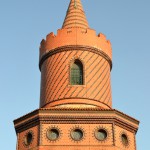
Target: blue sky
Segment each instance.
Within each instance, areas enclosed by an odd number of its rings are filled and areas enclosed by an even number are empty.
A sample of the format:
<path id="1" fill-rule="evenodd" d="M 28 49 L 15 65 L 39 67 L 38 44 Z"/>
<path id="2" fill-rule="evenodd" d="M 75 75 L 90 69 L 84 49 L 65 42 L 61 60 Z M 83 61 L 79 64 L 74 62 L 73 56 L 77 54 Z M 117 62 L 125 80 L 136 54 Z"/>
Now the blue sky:
<path id="1" fill-rule="evenodd" d="M 22 1 L 18 0 L 0 0 L 0 66 L 1 70 L 0 83 L 0 103 L 1 101 L 0 118 L 1 122 L 0 126 L 1 140 L 0 145 L 3 150 L 16 150 L 16 138 L 13 120 L 39 107 L 40 83 L 40 72 L 38 68 L 39 54 L 39 48 L 40 42 L 46 35 L 52 31 L 56 33 L 57 29 L 61 28 L 69 2 L 69 0 L 26 0 Z M 149 149 L 150 119 L 149 115 L 150 111 L 149 107 L 150 103 L 150 41 L 150 0 L 89 0 L 82 0 L 82 1 L 90 27 L 96 30 L 96 33 L 103 32 L 112 43 L 113 53 L 112 86 L 113 98 L 113 107 L 141 121 L 137 137 L 137 150 L 147 150 Z"/>

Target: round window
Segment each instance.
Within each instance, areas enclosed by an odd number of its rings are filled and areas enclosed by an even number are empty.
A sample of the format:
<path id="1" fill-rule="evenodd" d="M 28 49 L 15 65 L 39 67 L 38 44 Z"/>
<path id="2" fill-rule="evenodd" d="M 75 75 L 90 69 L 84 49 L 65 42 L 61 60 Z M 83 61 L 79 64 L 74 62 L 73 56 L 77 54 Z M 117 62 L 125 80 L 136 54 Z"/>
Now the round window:
<path id="1" fill-rule="evenodd" d="M 57 140 L 59 136 L 59 131 L 56 129 L 49 129 L 47 132 L 47 138 L 50 140 Z"/>
<path id="2" fill-rule="evenodd" d="M 83 131 L 80 129 L 75 129 L 71 132 L 71 136 L 73 140 L 78 141 L 82 139 L 83 137 Z"/>
<path id="3" fill-rule="evenodd" d="M 102 141 L 106 139 L 107 137 L 107 133 L 104 129 L 100 129 L 95 132 L 95 136 L 98 140 Z"/>
<path id="4" fill-rule="evenodd" d="M 25 137 L 25 138 L 24 142 L 26 146 L 29 146 L 31 143 L 33 139 L 33 137 L 32 133 L 29 132 Z"/>
<path id="5" fill-rule="evenodd" d="M 124 134 L 122 134 L 121 137 L 122 142 L 126 147 L 128 145 L 129 141 L 128 142 L 128 137 Z"/>

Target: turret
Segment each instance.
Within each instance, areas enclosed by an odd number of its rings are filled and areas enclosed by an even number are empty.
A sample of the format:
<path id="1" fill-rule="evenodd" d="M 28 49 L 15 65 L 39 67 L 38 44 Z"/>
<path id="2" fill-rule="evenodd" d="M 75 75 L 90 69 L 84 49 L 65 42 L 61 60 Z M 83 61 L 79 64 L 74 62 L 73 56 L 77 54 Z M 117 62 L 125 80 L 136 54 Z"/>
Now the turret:
<path id="1" fill-rule="evenodd" d="M 101 33 L 97 35 L 96 34 L 95 30 L 91 29 L 89 26 L 80 0 L 71 0 L 66 15 L 62 28 L 58 30 L 57 35 L 53 33 L 48 34 L 45 40 L 43 39 L 41 43 L 40 50 L 40 61 L 39 65 L 41 72 L 41 92 L 40 107 L 46 107 L 44 108 L 55 107 L 98 107 L 107 109 L 111 109 L 112 103 L 111 88 L 110 77 L 110 73 L 112 66 L 112 52 L 111 45 L 110 41 L 106 39 L 105 35 Z"/>
<path id="2" fill-rule="evenodd" d="M 17 138 L 17 150 L 58 150 L 62 149 L 67 150 L 124 150 L 126 149 L 131 150 L 136 150 L 136 142 L 135 137 L 138 127 L 139 122 L 133 118 L 112 108 L 111 78 L 110 74 L 112 67 L 112 53 L 111 44 L 102 33 L 97 35 L 95 31 L 89 27 L 88 22 L 86 19 L 84 11 L 80 0 L 71 0 L 62 28 L 58 30 L 57 34 L 52 33 L 48 34 L 45 40 L 42 40 L 40 47 L 40 55 L 39 66 L 41 73 L 41 81 L 40 108 L 14 121 Z"/>

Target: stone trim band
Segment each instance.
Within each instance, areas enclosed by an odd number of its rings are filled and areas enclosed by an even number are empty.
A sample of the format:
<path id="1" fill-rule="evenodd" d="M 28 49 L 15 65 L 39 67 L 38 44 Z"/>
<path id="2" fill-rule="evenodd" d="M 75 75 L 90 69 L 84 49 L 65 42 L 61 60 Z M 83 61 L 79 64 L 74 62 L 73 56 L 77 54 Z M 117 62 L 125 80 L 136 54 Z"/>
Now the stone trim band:
<path id="1" fill-rule="evenodd" d="M 47 50 L 42 56 L 40 54 L 39 67 L 40 71 L 41 69 L 41 67 L 44 61 L 51 56 L 57 53 L 59 53 L 65 51 L 79 50 L 83 51 L 87 51 L 95 53 L 101 56 L 108 61 L 108 62 L 110 66 L 110 71 L 112 68 L 112 61 L 110 57 L 105 53 L 101 50 L 96 48 L 87 46 L 79 45 L 67 45 L 69 46 L 64 46 L 56 48 L 51 50 Z"/>

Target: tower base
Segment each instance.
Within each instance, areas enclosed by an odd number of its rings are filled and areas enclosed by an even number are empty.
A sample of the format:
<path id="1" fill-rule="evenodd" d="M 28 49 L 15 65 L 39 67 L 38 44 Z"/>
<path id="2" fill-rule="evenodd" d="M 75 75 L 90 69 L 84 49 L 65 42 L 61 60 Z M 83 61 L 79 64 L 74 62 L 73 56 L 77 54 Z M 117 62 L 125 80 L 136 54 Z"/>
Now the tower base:
<path id="1" fill-rule="evenodd" d="M 16 131 L 18 140 L 17 146 L 17 150 L 62 150 L 60 149 L 69 150 L 122 150 L 126 149 L 131 150 L 136 150 L 136 146 L 135 135 L 137 131 L 139 122 L 133 118 L 130 117 L 114 109 L 110 110 L 105 110 L 97 108 L 51 108 L 49 109 L 39 109 L 32 112 L 14 121 Z"/>

